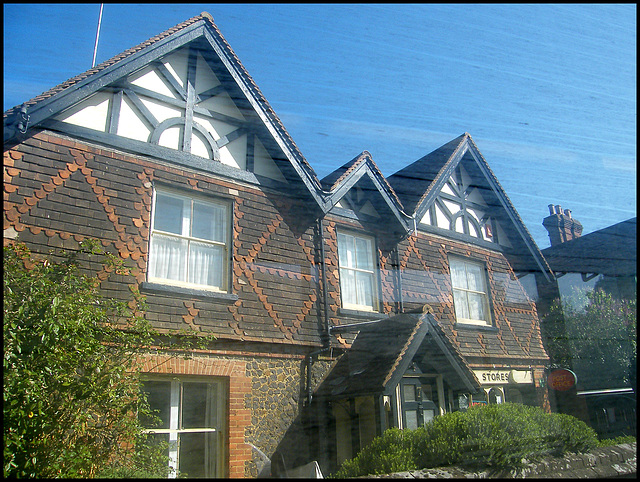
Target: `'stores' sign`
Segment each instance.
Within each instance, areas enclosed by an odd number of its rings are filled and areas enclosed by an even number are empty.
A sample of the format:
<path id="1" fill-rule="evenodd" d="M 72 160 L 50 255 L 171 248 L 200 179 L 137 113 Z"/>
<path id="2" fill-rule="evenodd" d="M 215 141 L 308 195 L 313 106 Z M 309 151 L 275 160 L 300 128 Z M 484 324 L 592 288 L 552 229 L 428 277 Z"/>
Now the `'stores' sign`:
<path id="1" fill-rule="evenodd" d="M 560 391 L 564 391 L 568 390 L 574 386 L 577 382 L 577 378 L 575 374 L 571 371 L 567 369 L 555 369 L 548 374 L 547 381 L 549 387 L 556 390 Z"/>

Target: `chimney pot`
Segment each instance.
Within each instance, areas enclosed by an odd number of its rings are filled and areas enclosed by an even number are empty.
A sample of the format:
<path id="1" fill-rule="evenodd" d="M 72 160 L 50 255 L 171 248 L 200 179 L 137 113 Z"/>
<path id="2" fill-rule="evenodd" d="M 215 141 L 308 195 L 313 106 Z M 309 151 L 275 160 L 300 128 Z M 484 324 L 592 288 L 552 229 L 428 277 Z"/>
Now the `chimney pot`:
<path id="1" fill-rule="evenodd" d="M 561 205 L 553 205 L 548 205 L 550 215 L 543 219 L 543 226 L 547 229 L 551 245 L 552 246 L 580 237 L 582 232 L 583 228 L 580 222 L 572 218 L 572 213 L 570 209 L 566 209 L 563 211 Z"/>

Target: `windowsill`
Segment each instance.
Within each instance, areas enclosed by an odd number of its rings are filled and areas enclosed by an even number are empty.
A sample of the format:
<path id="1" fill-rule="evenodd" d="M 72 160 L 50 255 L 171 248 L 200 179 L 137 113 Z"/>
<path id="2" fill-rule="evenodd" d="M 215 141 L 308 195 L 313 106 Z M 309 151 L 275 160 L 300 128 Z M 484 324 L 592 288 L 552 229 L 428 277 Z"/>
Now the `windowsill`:
<path id="1" fill-rule="evenodd" d="M 183 287 L 174 285 L 146 282 L 140 284 L 140 291 L 166 294 L 185 295 L 211 299 L 218 301 L 235 302 L 238 298 L 237 294 L 191 288 Z"/>
<path id="2" fill-rule="evenodd" d="M 481 330 L 483 331 L 496 332 L 500 330 L 492 325 L 485 325 L 469 323 L 459 322 L 455 322 L 457 323 L 453 326 L 457 329 Z"/>
<path id="3" fill-rule="evenodd" d="M 344 308 L 340 307 L 338 311 L 339 314 L 345 316 L 361 318 L 366 319 L 375 320 L 388 317 L 388 315 L 375 311 L 369 311 L 349 309 Z"/>

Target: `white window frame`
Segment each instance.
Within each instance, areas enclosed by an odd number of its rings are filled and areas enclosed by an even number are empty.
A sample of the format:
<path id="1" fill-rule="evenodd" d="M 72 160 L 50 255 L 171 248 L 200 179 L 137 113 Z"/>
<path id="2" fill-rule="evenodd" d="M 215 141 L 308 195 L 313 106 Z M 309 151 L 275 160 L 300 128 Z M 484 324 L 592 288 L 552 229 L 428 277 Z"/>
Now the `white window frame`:
<path id="1" fill-rule="evenodd" d="M 338 259 L 340 278 L 341 299 L 343 308 L 359 311 L 377 312 L 379 309 L 379 301 L 377 280 L 376 243 L 373 237 L 359 234 L 349 231 L 338 231 Z M 361 268 L 362 264 L 356 258 L 355 262 L 356 266 L 344 266 L 340 263 L 342 248 L 341 239 L 346 239 L 350 240 L 355 244 L 357 239 L 366 241 L 370 246 L 371 257 L 369 261 L 371 269 Z M 347 277 L 347 271 L 353 275 L 354 282 L 353 291 L 357 297 L 358 290 L 357 289 L 356 276 L 366 276 L 370 279 L 372 304 L 361 304 L 357 298 L 355 303 L 345 302 L 345 285 Z M 353 252 L 357 255 L 357 251 L 354 246 Z"/>
<path id="2" fill-rule="evenodd" d="M 163 434 L 169 434 L 168 464 L 170 469 L 169 478 L 176 478 L 179 465 L 179 453 L 180 435 L 190 433 L 211 433 L 218 434 L 219 449 L 216 462 L 217 473 L 206 475 L 213 478 L 226 477 L 226 454 L 227 448 L 226 427 L 228 423 L 227 416 L 227 408 L 228 399 L 225 380 L 217 378 L 209 378 L 205 379 L 194 377 L 184 377 L 150 376 L 144 377 L 143 382 L 170 382 L 170 413 L 169 428 L 158 428 L 144 429 L 144 433 Z M 199 383 L 209 385 L 217 385 L 218 394 L 217 405 L 217 418 L 219 422 L 219 427 L 182 428 L 182 403 L 185 383 Z M 208 464 L 208 454 L 205 450 L 205 465 Z"/>
<path id="3" fill-rule="evenodd" d="M 459 257 L 450 257 L 449 260 L 454 309 L 456 314 L 456 319 L 458 323 L 482 326 L 492 326 L 492 320 L 489 297 L 486 269 L 484 263 Z M 466 277 L 468 266 L 473 266 L 481 269 L 481 274 L 480 279 L 482 283 L 482 290 L 475 290 L 468 288 L 468 286 L 463 287 L 454 285 L 454 277 L 452 273 L 454 264 L 464 268 Z M 464 296 L 464 299 L 467 304 L 466 309 L 467 313 L 471 313 L 469 307 L 468 294 L 480 295 L 482 299 L 483 310 L 485 314 L 485 319 L 479 319 L 467 318 L 460 316 L 461 308 L 459 305 L 460 297 L 456 297 L 456 292 Z"/>
<path id="4" fill-rule="evenodd" d="M 154 187 L 153 193 L 151 223 L 148 254 L 148 271 L 147 276 L 148 282 L 168 285 L 172 285 L 218 292 L 227 293 L 229 288 L 231 229 L 231 202 L 205 197 L 163 187 Z M 199 243 L 205 245 L 214 246 L 222 249 L 222 263 L 220 277 L 221 281 L 219 286 L 189 282 L 189 259 L 191 243 Z M 158 235 L 186 242 L 188 247 L 183 260 L 185 273 L 184 279 L 180 280 L 169 278 L 154 276 L 154 264 L 158 262 L 153 243 L 154 237 Z M 198 238 L 191 235 L 193 215 L 193 207 L 195 202 L 224 208 L 225 237 L 223 241 L 217 241 Z M 180 234 L 160 230 L 155 228 L 156 220 L 156 206 L 158 193 L 180 200 L 184 203 Z"/>

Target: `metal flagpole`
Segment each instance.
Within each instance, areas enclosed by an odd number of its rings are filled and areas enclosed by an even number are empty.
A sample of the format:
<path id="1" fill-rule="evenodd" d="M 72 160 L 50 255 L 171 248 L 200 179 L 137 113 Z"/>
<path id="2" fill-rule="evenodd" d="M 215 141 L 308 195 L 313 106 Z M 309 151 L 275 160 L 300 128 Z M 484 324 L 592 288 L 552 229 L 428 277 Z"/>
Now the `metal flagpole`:
<path id="1" fill-rule="evenodd" d="M 98 25 L 97 30 L 95 43 L 93 56 L 92 65 L 92 69 L 95 65 L 96 58 L 97 52 L 98 42 L 100 30 L 102 16 L 103 10 L 103 5 L 105 5 L 101 3 L 100 5 L 100 9 Z"/>

